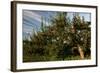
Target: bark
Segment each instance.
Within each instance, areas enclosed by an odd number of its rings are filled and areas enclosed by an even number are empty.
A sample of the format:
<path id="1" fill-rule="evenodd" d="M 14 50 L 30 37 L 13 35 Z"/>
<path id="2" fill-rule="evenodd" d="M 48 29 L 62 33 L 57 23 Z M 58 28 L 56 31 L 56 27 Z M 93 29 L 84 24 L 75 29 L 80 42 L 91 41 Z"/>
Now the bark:
<path id="1" fill-rule="evenodd" d="M 84 59 L 84 52 L 81 46 L 79 45 L 78 44 L 78 49 L 80 56 L 81 59 Z"/>

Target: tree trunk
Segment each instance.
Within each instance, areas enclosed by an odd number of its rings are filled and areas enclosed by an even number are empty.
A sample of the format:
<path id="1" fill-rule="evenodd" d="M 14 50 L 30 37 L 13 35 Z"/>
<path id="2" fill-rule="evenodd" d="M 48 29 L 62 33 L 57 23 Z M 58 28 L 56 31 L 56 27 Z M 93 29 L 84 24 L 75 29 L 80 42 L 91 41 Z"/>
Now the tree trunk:
<path id="1" fill-rule="evenodd" d="M 84 52 L 81 46 L 79 45 L 78 44 L 78 49 L 80 56 L 81 59 L 84 59 Z"/>

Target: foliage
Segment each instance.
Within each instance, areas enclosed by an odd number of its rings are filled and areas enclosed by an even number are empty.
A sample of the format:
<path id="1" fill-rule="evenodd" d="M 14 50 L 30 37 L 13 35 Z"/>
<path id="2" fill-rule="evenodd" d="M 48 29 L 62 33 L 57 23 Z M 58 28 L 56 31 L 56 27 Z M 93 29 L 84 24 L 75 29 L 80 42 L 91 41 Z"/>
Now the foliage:
<path id="1" fill-rule="evenodd" d="M 80 52 L 78 50 L 79 47 L 81 47 L 85 57 L 84 60 L 88 55 L 90 58 L 90 52 L 91 52 L 90 48 L 91 44 L 90 41 L 91 43 L 91 31 L 90 27 L 89 27 L 91 23 L 86 21 L 84 21 L 84 17 L 81 19 L 79 15 L 76 12 L 75 14 L 72 21 L 67 17 L 67 13 L 65 12 L 57 12 L 56 15 L 49 20 L 51 24 L 52 25 L 46 26 L 45 22 L 44 24 L 44 19 L 42 16 L 41 21 L 41 31 L 39 31 L 36 33 L 35 34 L 33 29 L 33 33 L 30 37 L 31 40 L 23 40 L 23 61 L 26 62 L 43 61 L 49 61 L 66 60 L 70 60 L 81 59 L 80 56 Z"/>

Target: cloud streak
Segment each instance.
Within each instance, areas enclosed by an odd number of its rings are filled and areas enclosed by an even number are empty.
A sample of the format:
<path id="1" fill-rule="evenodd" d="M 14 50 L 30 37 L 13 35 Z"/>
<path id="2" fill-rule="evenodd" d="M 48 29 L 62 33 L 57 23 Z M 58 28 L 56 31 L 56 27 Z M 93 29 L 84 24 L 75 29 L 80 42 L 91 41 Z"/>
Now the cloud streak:
<path id="1" fill-rule="evenodd" d="M 41 15 L 38 14 L 29 10 L 23 10 L 23 16 L 24 16 L 28 17 L 34 20 L 36 20 L 40 22 L 41 22 Z"/>

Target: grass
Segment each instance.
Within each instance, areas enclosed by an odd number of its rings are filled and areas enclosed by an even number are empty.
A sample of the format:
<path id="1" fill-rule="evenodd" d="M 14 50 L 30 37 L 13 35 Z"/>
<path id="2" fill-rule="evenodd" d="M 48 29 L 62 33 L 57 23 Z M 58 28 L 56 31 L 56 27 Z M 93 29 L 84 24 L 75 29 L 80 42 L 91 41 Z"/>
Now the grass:
<path id="1" fill-rule="evenodd" d="M 51 57 L 52 58 L 49 57 L 47 57 L 51 59 L 48 59 L 44 57 L 34 57 L 30 56 L 32 57 L 28 56 L 24 56 L 23 61 L 24 62 L 37 62 L 50 61 L 60 61 L 64 59 L 55 58 Z M 81 60 L 80 57 L 81 56 L 73 56 L 71 55 L 66 57 L 65 56 L 64 61 L 75 60 Z M 92 58 L 89 56 L 85 56 L 84 60 L 87 60 Z"/>

